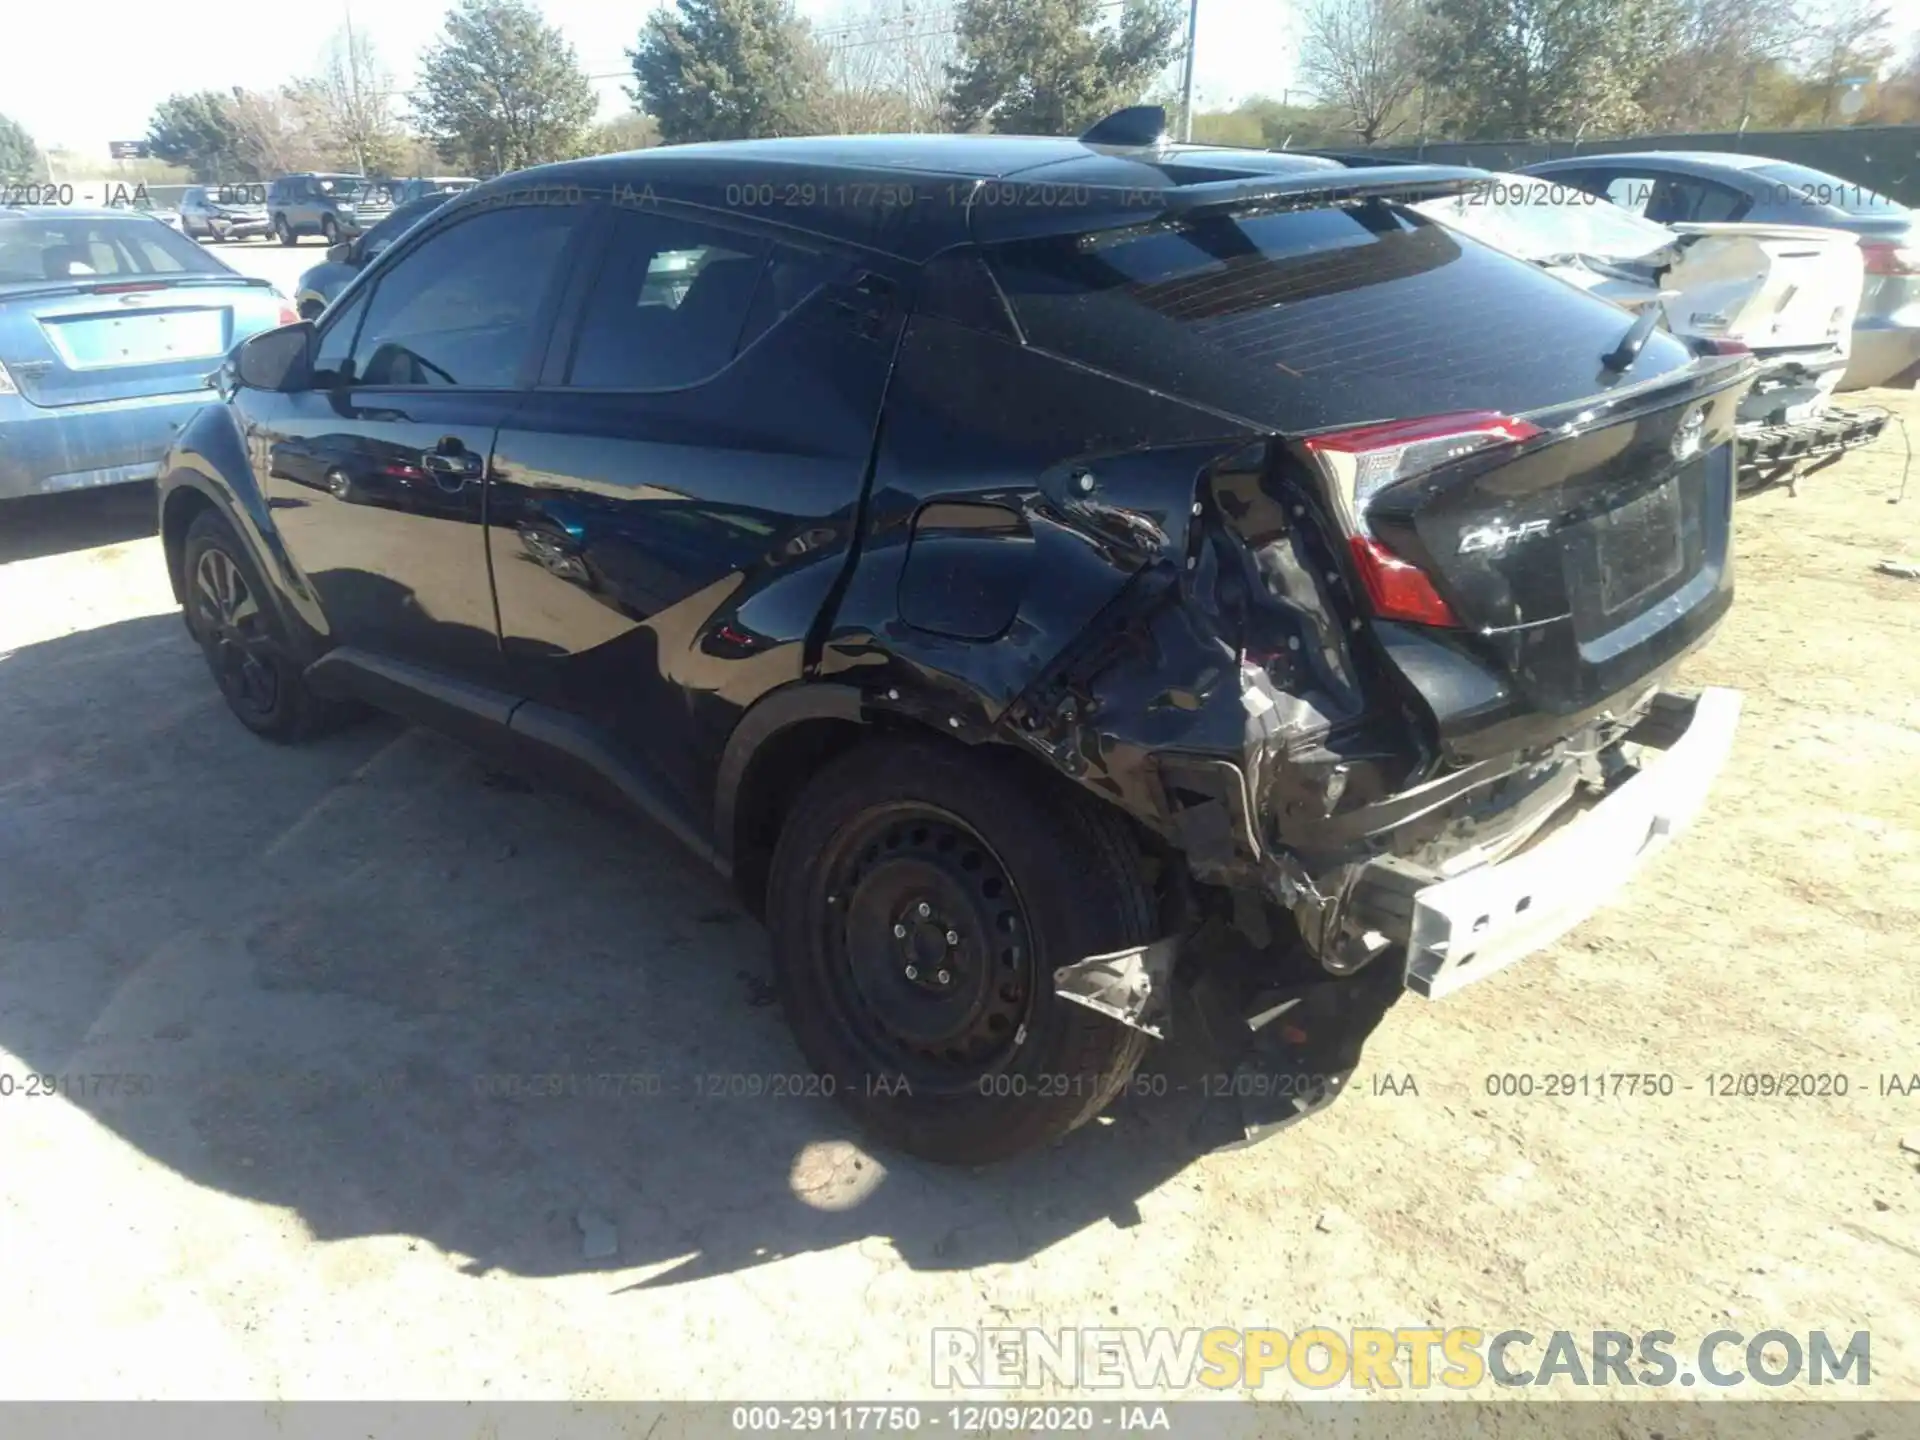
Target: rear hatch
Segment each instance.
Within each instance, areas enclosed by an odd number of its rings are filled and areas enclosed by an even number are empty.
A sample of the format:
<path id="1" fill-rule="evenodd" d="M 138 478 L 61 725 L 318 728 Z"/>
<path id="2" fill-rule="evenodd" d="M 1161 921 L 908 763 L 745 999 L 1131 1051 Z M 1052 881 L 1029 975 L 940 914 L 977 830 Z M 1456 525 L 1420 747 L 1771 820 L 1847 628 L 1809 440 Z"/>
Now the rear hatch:
<path id="1" fill-rule="evenodd" d="M 1756 351 L 1844 346 L 1850 335 L 1861 292 L 1863 263 L 1859 245 L 1848 235 L 1814 227 L 1736 223 L 1680 223 L 1671 227 L 1687 240 L 1661 282 L 1678 293 L 1666 303 L 1669 326 L 1676 333 L 1740 340 Z"/>
<path id="2" fill-rule="evenodd" d="M 1201 208 L 1113 228 L 1001 241 L 986 252 L 1030 344 L 1247 421 L 1275 436 L 1268 482 L 1278 500 L 1314 513 L 1343 557 L 1347 601 L 1389 665 L 1424 699 L 1456 754 L 1519 748 L 1563 735 L 1597 712 L 1630 702 L 1720 619 L 1732 595 L 1728 562 L 1734 410 L 1752 375 L 1749 360 L 1696 356 L 1679 340 L 1653 331 L 1629 361 L 1617 353 L 1633 318 L 1555 277 L 1390 200 L 1359 197 L 1342 204 Z M 1432 671 L 1403 662 L 1409 633 L 1467 659 L 1485 680 L 1473 706 L 1432 692 Z M 1353 171 L 1339 184 L 1364 188 L 1368 172 Z"/>

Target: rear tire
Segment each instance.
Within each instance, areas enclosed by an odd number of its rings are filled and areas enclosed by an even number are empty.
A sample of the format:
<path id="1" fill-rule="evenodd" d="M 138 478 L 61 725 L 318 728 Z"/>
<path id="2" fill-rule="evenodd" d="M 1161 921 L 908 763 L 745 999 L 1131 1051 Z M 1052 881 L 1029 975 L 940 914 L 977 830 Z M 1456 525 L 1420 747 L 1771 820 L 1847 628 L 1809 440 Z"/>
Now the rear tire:
<path id="1" fill-rule="evenodd" d="M 807 784 L 786 820 L 771 862 L 767 911 L 779 984 L 789 1023 L 806 1058 L 869 1132 L 898 1149 L 939 1163 L 984 1164 L 1040 1147 L 1090 1119 L 1125 1086 L 1145 1051 L 1147 1036 L 1056 995 L 1051 977 L 1057 966 L 1157 939 L 1155 899 L 1142 876 L 1137 848 L 1120 817 L 1075 794 L 1044 792 L 1002 760 L 931 742 L 886 739 L 863 745 L 828 765 Z"/>
<path id="2" fill-rule="evenodd" d="M 298 238 L 289 225 L 284 215 L 274 216 L 273 225 L 273 231 L 277 239 L 282 246 L 294 246 L 297 242 Z"/>
<path id="3" fill-rule="evenodd" d="M 230 710 L 248 729 L 273 741 L 296 742 L 334 727 L 352 712 L 322 699 L 308 688 L 247 546 L 219 512 L 209 509 L 197 516 L 188 528 L 183 549 L 183 585 L 188 625 Z"/>

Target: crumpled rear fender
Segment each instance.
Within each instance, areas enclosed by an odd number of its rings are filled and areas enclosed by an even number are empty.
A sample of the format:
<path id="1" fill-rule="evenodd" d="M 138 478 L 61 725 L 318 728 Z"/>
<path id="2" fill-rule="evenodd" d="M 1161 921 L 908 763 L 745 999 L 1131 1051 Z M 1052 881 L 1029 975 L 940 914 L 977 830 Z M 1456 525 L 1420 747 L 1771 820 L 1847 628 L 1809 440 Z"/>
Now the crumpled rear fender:
<path id="1" fill-rule="evenodd" d="M 1329 821 L 1345 808 L 1393 793 L 1426 758 L 1392 679 L 1356 618 L 1361 613 L 1339 556 L 1328 542 L 1330 524 L 1284 446 L 1258 442 L 1217 458 L 1196 477 L 1186 541 L 1143 571 L 1022 696 L 1009 718 L 1008 730 L 1073 778 L 1115 801 L 1185 854 L 1196 878 L 1270 888 L 1273 864 L 1283 853 L 1312 858 L 1329 847 Z"/>

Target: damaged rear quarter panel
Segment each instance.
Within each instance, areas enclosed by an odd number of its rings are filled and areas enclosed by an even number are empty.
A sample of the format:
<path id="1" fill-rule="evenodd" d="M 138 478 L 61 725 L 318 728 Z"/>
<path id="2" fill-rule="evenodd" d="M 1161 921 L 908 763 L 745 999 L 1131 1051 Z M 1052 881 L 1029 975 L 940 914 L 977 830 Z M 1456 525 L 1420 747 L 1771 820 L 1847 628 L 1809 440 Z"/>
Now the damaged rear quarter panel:
<path id="1" fill-rule="evenodd" d="M 1246 427 L 949 321 L 923 316 L 913 320 L 900 348 L 881 435 L 860 556 L 825 637 L 820 666 L 822 678 L 857 679 L 869 692 L 898 690 L 902 707 L 967 740 L 986 739 L 1010 706 L 1144 567 L 1186 550 L 1195 478 L 1208 459 L 1249 439 Z M 976 585 L 984 574 L 993 595 L 947 594 L 962 577 Z M 968 507 L 997 512 L 969 530 L 957 513 Z M 1000 628 L 983 634 L 979 616 L 998 611 Z M 1079 493 L 1080 475 L 1092 475 L 1093 494 Z"/>
<path id="2" fill-rule="evenodd" d="M 1258 885 L 1269 820 L 1305 822 L 1391 790 L 1415 764 L 1397 708 L 1378 735 L 1368 697 L 1381 692 L 1346 618 L 1357 613 L 1290 452 L 1245 425 L 956 323 L 922 315 L 906 334 L 889 397 L 861 554 L 823 645 L 821 676 L 859 682 L 871 706 L 890 707 L 963 740 L 1016 743 L 1130 814 L 1185 855 L 1196 878 Z"/>

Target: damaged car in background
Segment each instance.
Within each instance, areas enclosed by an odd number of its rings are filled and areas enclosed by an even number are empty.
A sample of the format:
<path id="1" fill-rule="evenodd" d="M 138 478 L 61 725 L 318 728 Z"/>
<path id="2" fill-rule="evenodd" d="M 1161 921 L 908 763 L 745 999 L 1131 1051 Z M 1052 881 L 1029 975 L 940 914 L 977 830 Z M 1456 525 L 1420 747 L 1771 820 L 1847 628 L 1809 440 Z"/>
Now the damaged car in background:
<path id="1" fill-rule="evenodd" d="M 187 623 L 234 715 L 258 735 L 292 741 L 371 705 L 433 726 L 514 767 L 626 801 L 722 870 L 770 929 L 779 995 L 819 1083 L 885 1142 L 942 1162 L 985 1163 L 1051 1142 L 1124 1093 L 1154 1038 L 1207 1040 L 1233 1074 L 1334 1070 L 1311 1095 L 1278 1085 L 1235 1091 L 1234 1139 L 1318 1107 L 1357 1061 L 1354 997 L 1444 996 L 1546 945 L 1597 907 L 1697 813 L 1734 737 L 1737 694 L 1673 690 L 1672 669 L 1712 633 L 1732 602 L 1733 443 L 1753 358 L 1696 351 L 1612 306 L 1408 206 L 1485 176 L 1436 166 L 1351 170 L 1310 158 L 1165 144 L 1159 111 L 1123 112 L 1080 139 L 944 135 L 742 141 L 574 161 L 492 181 L 449 201 L 368 266 L 321 316 L 242 344 L 169 458 L 159 492 L 164 550 Z M 315 455 L 349 472 L 339 488 L 305 473 Z M 805 206 L 742 206 L 758 193 L 811 197 Z"/>
<path id="2" fill-rule="evenodd" d="M 1836 230 L 1778 222 L 1736 221 L 1655 223 L 1564 181 L 1494 173 L 1480 187 L 1420 204 L 1424 213 L 1534 264 L 1631 312 L 1658 310 L 1665 329 L 1704 352 L 1734 353 L 1744 345 L 1757 360 L 1756 380 L 1739 412 L 1738 445 L 1741 483 L 1755 488 L 1822 468 L 1879 436 L 1891 418 L 1885 407 L 1835 405 L 1831 398 L 1846 374 L 1864 277 L 1863 250 L 1853 237 Z"/>

